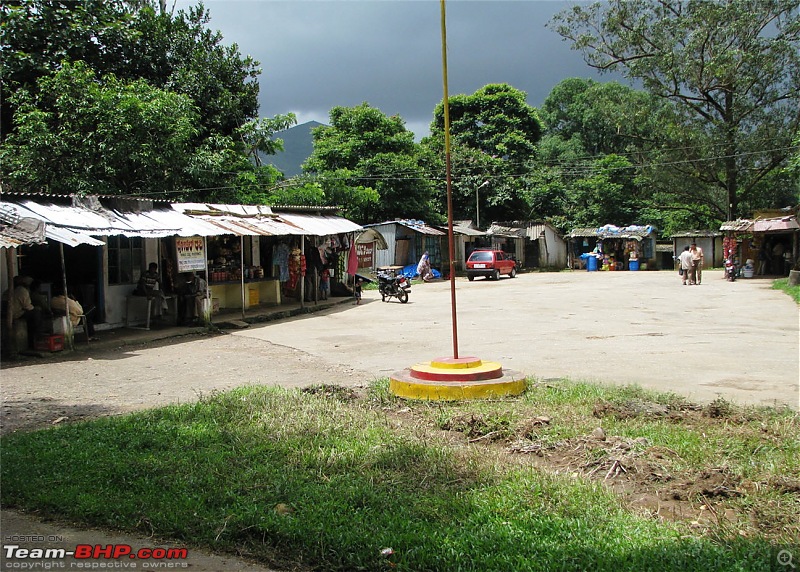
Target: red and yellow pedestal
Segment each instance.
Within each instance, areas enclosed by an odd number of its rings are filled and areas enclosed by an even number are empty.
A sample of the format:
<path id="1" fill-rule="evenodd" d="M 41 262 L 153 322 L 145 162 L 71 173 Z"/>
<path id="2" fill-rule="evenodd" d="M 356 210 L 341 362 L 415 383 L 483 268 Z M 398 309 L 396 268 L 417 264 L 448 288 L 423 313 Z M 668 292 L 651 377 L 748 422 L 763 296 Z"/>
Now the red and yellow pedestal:
<path id="1" fill-rule="evenodd" d="M 526 388 L 525 377 L 517 372 L 506 370 L 497 362 L 484 362 L 476 357 L 464 357 L 460 358 L 437 358 L 429 362 L 420 363 L 390 375 L 390 391 L 396 396 L 410 399 L 429 400 L 455 400 L 478 399 L 521 394 Z"/>

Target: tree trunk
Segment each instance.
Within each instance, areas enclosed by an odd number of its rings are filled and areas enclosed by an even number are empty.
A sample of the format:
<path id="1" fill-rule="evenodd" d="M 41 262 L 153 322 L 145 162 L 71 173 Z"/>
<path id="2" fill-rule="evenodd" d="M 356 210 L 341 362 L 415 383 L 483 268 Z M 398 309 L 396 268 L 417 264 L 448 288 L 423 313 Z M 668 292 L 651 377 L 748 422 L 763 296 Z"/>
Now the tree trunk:
<path id="1" fill-rule="evenodd" d="M 737 131 L 733 116 L 733 90 L 727 90 L 725 97 L 725 104 L 726 108 L 724 116 L 726 135 L 725 156 L 724 161 L 726 177 L 726 185 L 728 201 L 728 220 L 735 220 L 738 215 L 738 200 L 737 196 L 738 174 L 736 161 L 737 149 L 737 144 L 736 139 Z"/>

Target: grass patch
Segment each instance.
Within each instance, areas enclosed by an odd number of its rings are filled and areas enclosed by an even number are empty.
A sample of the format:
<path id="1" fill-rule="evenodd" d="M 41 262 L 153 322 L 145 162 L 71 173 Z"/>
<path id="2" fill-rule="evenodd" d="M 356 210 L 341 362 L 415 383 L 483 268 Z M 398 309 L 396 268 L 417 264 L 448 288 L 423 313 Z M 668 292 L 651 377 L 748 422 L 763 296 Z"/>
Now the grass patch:
<path id="1" fill-rule="evenodd" d="M 793 298 L 796 302 L 800 304 L 800 285 L 796 286 L 790 286 L 788 283 L 788 278 L 781 278 L 783 279 L 778 279 L 773 282 L 772 287 L 774 289 L 782 290 L 788 295 Z"/>
<path id="2" fill-rule="evenodd" d="M 788 410 L 744 409 L 726 403 L 709 410 L 695 407 L 672 395 L 564 382 L 533 385 L 522 398 L 468 403 L 417 403 L 394 399 L 384 379 L 361 397 L 341 388 L 319 386 L 302 391 L 259 387 L 214 394 L 196 403 L 5 436 L 0 451 L 4 506 L 30 509 L 88 525 L 127 530 L 254 558 L 268 565 L 319 570 L 614 570 L 770 570 L 779 550 L 796 543 L 800 518 L 798 415 Z M 742 510 L 753 513 L 753 523 L 722 519 L 699 526 L 649 512 L 630 504 L 612 485 L 625 475 L 644 468 L 650 462 L 667 475 L 661 487 L 710 470 L 721 484 L 713 500 L 705 488 L 683 502 L 708 505 L 706 511 Z M 602 480 L 612 459 L 627 472 Z"/>

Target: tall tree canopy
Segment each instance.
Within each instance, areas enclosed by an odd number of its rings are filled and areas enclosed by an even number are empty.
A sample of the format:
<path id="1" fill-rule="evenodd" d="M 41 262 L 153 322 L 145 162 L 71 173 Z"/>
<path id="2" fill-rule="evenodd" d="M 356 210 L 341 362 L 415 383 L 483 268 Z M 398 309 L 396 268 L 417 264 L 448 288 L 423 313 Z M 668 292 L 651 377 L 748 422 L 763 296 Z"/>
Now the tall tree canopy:
<path id="1" fill-rule="evenodd" d="M 358 211 L 349 213 L 358 221 L 383 220 L 397 217 L 412 218 L 425 218 L 431 214 L 431 186 L 423 173 L 416 144 L 401 118 L 397 116 L 388 117 L 379 110 L 365 103 L 355 107 L 335 107 L 329 112 L 330 125 L 315 128 L 312 133 L 314 149 L 312 155 L 303 165 L 304 171 L 315 174 L 328 196 L 341 196 L 343 185 L 369 193 L 369 189 L 377 192 L 377 200 L 360 200 Z"/>
<path id="2" fill-rule="evenodd" d="M 527 172 L 529 161 L 536 155 L 536 145 L 542 134 L 541 122 L 535 109 L 526 102 L 526 93 L 506 84 L 489 84 L 470 95 L 456 95 L 449 98 L 449 106 L 452 159 L 452 185 L 454 217 L 469 218 L 478 210 L 482 223 L 517 218 L 528 210 L 523 175 Z M 431 135 L 422 141 L 431 159 L 429 170 L 438 174 L 437 198 L 441 211 L 445 213 L 446 191 L 444 175 L 444 101 L 437 105 L 431 125 Z M 474 195 L 479 186 L 478 195 L 477 200 Z M 476 200 L 481 202 L 476 210 Z"/>
<path id="3" fill-rule="evenodd" d="M 189 96 L 199 109 L 200 137 L 212 133 L 232 135 L 235 129 L 256 116 L 258 107 L 258 63 L 240 54 L 237 45 L 225 46 L 220 33 L 209 29 L 210 15 L 202 4 L 171 14 L 156 8 L 150 1 L 132 2 L 113 0 L 102 2 L 76 2 L 65 0 L 22 0 L 1 3 L 3 58 L 3 134 L 10 133 L 15 109 L 9 97 L 20 90 L 35 90 L 39 78 L 56 72 L 64 62 L 82 61 L 100 77 L 111 74 L 121 80 L 143 79 L 155 87 Z"/>
<path id="4" fill-rule="evenodd" d="M 556 15 L 551 23 L 562 36 L 572 41 L 575 49 L 582 51 L 588 64 L 600 70 L 618 70 L 631 79 L 640 82 L 650 93 L 674 102 L 673 129 L 658 162 L 670 164 L 674 175 L 682 176 L 686 199 L 701 203 L 709 197 L 719 218 L 737 217 L 768 174 L 783 167 L 792 152 L 791 140 L 800 123 L 800 23 L 797 0 L 727 0 L 716 2 L 689 0 L 611 0 L 590 5 L 577 5 Z"/>
<path id="5" fill-rule="evenodd" d="M 2 108 L 2 173 L 12 189 L 38 191 L 169 194 L 170 198 L 231 200 L 264 197 L 281 175 L 273 169 L 256 165 L 248 159 L 255 149 L 271 153 L 280 147 L 270 136 L 294 122 L 292 115 L 256 122 L 259 64 L 239 53 L 237 46 L 223 46 L 221 35 L 208 29 L 209 15 L 202 4 L 174 14 L 148 0 L 135 1 L 83 2 L 23 0 L 1 4 L 3 57 Z"/>

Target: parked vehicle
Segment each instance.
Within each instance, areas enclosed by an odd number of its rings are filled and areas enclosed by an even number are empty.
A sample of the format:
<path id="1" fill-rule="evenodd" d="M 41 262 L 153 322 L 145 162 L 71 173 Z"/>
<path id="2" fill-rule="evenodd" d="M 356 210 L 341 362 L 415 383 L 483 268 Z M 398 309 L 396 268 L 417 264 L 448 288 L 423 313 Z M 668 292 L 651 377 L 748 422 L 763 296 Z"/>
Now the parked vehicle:
<path id="1" fill-rule="evenodd" d="M 483 276 L 489 279 L 498 280 L 501 274 L 506 274 L 511 278 L 515 278 L 517 271 L 516 261 L 508 254 L 500 250 L 480 249 L 472 252 L 467 260 L 466 267 L 467 277 L 470 282 L 477 276 Z"/>
<path id="2" fill-rule="evenodd" d="M 407 303 L 409 294 L 411 287 L 411 282 L 403 275 L 399 273 L 404 268 L 401 266 L 387 266 L 383 267 L 379 267 L 377 275 L 379 291 L 383 302 L 392 297 L 396 297 L 401 303 Z"/>

